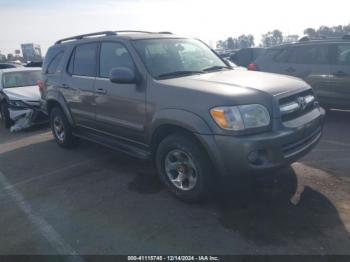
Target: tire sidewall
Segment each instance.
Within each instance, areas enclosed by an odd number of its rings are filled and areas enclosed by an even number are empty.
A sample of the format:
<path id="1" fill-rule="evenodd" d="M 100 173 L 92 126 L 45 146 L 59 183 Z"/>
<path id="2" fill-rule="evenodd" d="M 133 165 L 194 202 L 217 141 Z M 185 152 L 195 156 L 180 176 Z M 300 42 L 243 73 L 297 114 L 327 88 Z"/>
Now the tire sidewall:
<path id="1" fill-rule="evenodd" d="M 211 169 L 208 164 L 210 162 L 206 158 L 200 147 L 185 136 L 179 136 L 173 135 L 166 138 L 160 143 L 156 155 L 156 164 L 157 170 L 161 180 L 174 195 L 180 199 L 189 202 L 197 202 L 204 199 L 209 191 L 209 182 L 211 174 Z M 168 176 L 165 170 L 165 159 L 168 153 L 175 149 L 181 150 L 187 153 L 193 162 L 196 168 L 197 172 L 197 182 L 193 189 L 189 190 L 182 190 L 173 185 Z"/>
<path id="2" fill-rule="evenodd" d="M 58 145 L 62 147 L 69 148 L 75 146 L 75 139 L 72 133 L 72 129 L 65 115 L 61 109 L 57 107 L 54 107 L 50 113 L 50 124 L 53 135 Z M 64 139 L 62 141 L 58 138 L 54 129 L 54 118 L 59 117 L 63 124 L 65 135 Z"/>

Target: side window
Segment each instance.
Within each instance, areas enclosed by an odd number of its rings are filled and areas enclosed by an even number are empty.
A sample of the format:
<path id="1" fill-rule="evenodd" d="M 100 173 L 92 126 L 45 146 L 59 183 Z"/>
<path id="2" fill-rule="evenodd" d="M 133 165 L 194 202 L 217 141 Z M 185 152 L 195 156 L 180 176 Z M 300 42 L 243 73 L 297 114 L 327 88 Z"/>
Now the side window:
<path id="1" fill-rule="evenodd" d="M 74 54 L 72 54 L 68 68 L 68 72 L 69 72 L 74 75 L 87 76 L 95 76 L 96 74 L 96 56 L 97 44 L 95 43 L 88 43 L 90 44 L 86 44 L 78 45 L 75 49 Z"/>
<path id="2" fill-rule="evenodd" d="M 342 45 L 341 44 L 337 46 L 337 64 L 342 65 L 350 65 L 350 44 L 346 44 Z"/>
<path id="3" fill-rule="evenodd" d="M 278 63 L 287 63 L 287 61 L 289 57 L 290 53 L 290 49 L 289 48 L 286 48 L 278 50 L 273 58 L 273 62 L 274 61 Z"/>
<path id="4" fill-rule="evenodd" d="M 111 69 L 118 67 L 126 67 L 132 69 L 134 68 L 134 64 L 131 56 L 128 51 L 122 44 L 114 42 L 106 42 L 101 44 L 100 59 L 100 71 L 99 76 L 104 78 L 108 78 L 110 73 Z"/>
<path id="5" fill-rule="evenodd" d="M 311 45 L 307 46 L 302 46 L 294 47 L 289 59 L 288 62 L 292 63 L 301 64 L 325 64 L 329 63 L 328 60 L 328 46 L 326 45 Z"/>
<path id="6" fill-rule="evenodd" d="M 55 47 L 51 47 L 48 51 L 45 57 L 42 67 L 43 73 L 48 73 L 48 67 L 52 64 L 54 59 L 61 53 L 64 53 L 64 48 Z M 51 70 L 52 72 L 52 67 Z M 58 64 L 57 65 L 58 67 Z"/>
<path id="7" fill-rule="evenodd" d="M 57 72 L 57 70 L 59 63 L 60 63 L 63 56 L 63 52 L 61 52 L 57 54 L 52 60 L 49 64 L 47 69 L 47 73 L 49 74 L 53 74 Z"/>

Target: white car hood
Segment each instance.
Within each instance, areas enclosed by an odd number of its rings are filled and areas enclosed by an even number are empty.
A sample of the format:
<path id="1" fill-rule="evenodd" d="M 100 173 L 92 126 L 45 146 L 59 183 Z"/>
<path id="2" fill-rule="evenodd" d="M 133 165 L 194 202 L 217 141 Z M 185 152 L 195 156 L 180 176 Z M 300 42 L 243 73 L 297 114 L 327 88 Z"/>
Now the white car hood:
<path id="1" fill-rule="evenodd" d="M 40 95 L 39 87 L 37 86 L 24 86 L 26 87 L 6 88 L 1 91 L 7 95 L 10 100 L 14 100 L 31 101 L 40 101 L 41 93 Z"/>

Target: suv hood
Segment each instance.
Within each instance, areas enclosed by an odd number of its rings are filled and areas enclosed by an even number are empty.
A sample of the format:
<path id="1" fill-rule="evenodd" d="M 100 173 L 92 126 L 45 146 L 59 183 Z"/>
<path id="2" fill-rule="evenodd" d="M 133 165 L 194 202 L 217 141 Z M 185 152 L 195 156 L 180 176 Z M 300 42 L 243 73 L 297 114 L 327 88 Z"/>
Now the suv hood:
<path id="1" fill-rule="evenodd" d="M 40 93 L 38 86 L 27 86 L 23 87 L 7 88 L 2 89 L 2 92 L 7 95 L 10 100 L 14 100 L 31 101 L 40 101 L 41 94 Z"/>
<path id="2" fill-rule="evenodd" d="M 224 88 L 227 92 L 227 86 L 232 86 L 242 88 L 255 89 L 274 96 L 295 91 L 300 89 L 301 90 L 310 88 L 308 84 L 302 80 L 297 78 L 288 76 L 268 73 L 250 71 L 234 70 L 230 70 L 228 71 L 222 71 L 203 74 L 170 79 L 168 80 L 172 85 L 176 85 L 183 86 L 181 85 L 191 86 L 195 88 L 202 87 L 206 90 L 206 84 L 218 84 L 215 89 L 218 92 L 222 91 L 219 89 Z"/>

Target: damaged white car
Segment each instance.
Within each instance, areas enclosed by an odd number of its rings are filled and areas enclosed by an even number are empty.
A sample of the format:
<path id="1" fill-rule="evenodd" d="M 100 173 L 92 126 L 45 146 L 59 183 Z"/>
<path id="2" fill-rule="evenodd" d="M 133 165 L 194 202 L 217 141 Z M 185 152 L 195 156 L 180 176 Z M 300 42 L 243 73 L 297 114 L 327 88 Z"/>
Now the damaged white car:
<path id="1" fill-rule="evenodd" d="M 41 78 L 41 68 L 13 68 L 11 69 L 0 70 L 0 118 L 6 128 L 10 128 L 12 132 L 24 129 L 36 124 L 47 122 L 47 117 L 41 109 L 41 95 L 37 83 Z"/>

